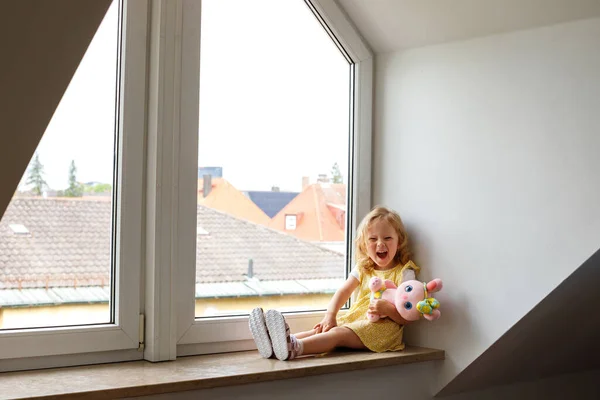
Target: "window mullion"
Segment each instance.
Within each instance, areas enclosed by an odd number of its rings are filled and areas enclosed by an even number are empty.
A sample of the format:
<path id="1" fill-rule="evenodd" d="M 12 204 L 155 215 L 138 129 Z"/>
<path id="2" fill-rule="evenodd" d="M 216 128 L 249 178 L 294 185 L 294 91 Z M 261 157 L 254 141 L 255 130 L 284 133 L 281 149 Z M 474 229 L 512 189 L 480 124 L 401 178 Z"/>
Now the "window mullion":
<path id="1" fill-rule="evenodd" d="M 195 0 L 182 0 L 181 59 L 180 124 L 180 131 L 178 155 L 178 201 L 177 208 L 178 228 L 175 233 L 178 258 L 174 279 L 176 312 L 177 312 L 177 343 L 194 323 L 195 315 L 195 296 L 197 213 L 197 191 L 199 108 L 200 54 L 201 1 Z"/>
<path id="2" fill-rule="evenodd" d="M 176 326 L 174 276 L 178 258 L 176 239 L 178 226 L 178 197 L 179 163 L 178 159 L 180 132 L 181 54 L 182 0 L 152 0 L 151 5 L 149 74 L 148 123 L 146 223 L 146 246 L 145 305 L 146 325 L 144 358 L 151 361 L 171 360 L 176 358 Z"/>

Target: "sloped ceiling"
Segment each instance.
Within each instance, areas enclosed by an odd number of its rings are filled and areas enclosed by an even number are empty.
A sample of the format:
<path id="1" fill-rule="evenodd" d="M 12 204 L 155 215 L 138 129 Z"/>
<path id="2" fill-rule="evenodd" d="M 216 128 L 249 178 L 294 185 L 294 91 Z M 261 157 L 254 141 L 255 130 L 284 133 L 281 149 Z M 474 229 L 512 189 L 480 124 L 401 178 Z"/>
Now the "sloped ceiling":
<path id="1" fill-rule="evenodd" d="M 600 301 L 600 249 L 565 280 L 486 351 L 464 370 L 437 395 L 441 396 L 522 381 L 528 381 L 567 373 L 571 373 L 600 368 L 600 317 L 596 308 Z M 519 307 L 518 299 L 507 299 L 507 306 Z"/>
<path id="2" fill-rule="evenodd" d="M 32 0 L 3 1 L 0 14 L 0 48 L 2 52 L 2 61 L 0 65 L 0 216 L 3 214 L 50 120 L 103 18 L 112 0 L 54 0 L 50 1 Z"/>
<path id="3" fill-rule="evenodd" d="M 450 0 L 446 1 L 436 0 L 337 0 L 369 44 L 376 53 L 390 52 L 408 48 L 459 40 L 517 30 L 526 29 L 580 19 L 600 16 L 600 0 Z"/>

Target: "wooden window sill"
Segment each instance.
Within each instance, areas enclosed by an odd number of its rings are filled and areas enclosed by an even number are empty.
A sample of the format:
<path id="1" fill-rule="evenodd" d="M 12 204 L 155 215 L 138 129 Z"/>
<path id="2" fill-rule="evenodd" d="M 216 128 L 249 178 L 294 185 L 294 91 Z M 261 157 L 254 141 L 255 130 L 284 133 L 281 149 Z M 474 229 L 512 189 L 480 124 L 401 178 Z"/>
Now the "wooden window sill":
<path id="1" fill-rule="evenodd" d="M 261 382 L 395 365 L 406 364 L 444 359 L 444 350 L 407 346 L 404 351 L 378 354 L 367 352 L 336 352 L 325 355 L 304 357 L 287 362 L 282 362 L 275 359 L 263 359 L 254 351 L 197 356 L 181 357 L 175 361 L 156 363 L 141 361 L 32 371 L 4 373 L 0 374 L 0 397 L 9 399 L 38 398 L 69 399 L 73 398 L 102 399 L 151 395 Z"/>

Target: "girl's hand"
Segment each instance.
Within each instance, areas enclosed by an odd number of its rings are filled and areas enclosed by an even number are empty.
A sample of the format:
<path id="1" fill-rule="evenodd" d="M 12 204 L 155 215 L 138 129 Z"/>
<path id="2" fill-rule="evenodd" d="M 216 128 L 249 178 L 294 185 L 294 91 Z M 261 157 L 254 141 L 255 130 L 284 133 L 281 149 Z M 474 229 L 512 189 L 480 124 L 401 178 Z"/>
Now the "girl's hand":
<path id="1" fill-rule="evenodd" d="M 389 316 L 391 313 L 397 312 L 395 306 L 391 303 L 385 300 L 379 299 L 373 299 L 369 305 L 369 311 L 376 314 Z"/>
<path id="2" fill-rule="evenodd" d="M 327 313 L 324 317 L 322 321 L 314 326 L 315 333 L 323 333 L 337 326 L 337 323 L 336 316 L 332 314 Z"/>

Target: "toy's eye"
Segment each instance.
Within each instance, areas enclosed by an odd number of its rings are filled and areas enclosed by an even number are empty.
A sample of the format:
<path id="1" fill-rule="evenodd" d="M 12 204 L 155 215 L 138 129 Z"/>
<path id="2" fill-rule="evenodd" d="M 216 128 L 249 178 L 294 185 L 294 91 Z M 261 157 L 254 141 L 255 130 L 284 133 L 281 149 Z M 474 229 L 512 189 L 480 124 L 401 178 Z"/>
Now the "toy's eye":
<path id="1" fill-rule="evenodd" d="M 414 288 L 410 285 L 408 285 L 405 287 L 405 291 L 407 292 L 411 292 L 413 289 Z"/>
<path id="2" fill-rule="evenodd" d="M 411 302 L 407 302 L 404 304 L 404 308 L 407 310 L 408 310 L 412 309 L 412 304 Z"/>

